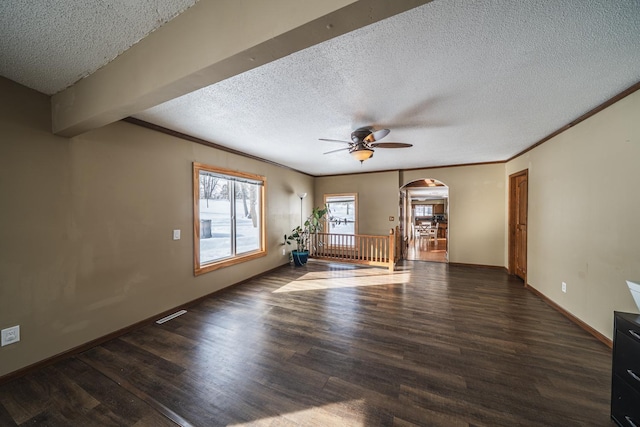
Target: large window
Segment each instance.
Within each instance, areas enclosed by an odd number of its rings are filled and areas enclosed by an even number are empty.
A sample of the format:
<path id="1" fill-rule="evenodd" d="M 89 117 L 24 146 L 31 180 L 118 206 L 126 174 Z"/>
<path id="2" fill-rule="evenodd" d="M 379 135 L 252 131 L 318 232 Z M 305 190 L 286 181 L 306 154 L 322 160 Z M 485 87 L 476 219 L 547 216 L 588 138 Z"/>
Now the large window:
<path id="1" fill-rule="evenodd" d="M 334 234 L 344 234 L 353 235 L 357 234 L 357 194 L 353 193 L 347 194 L 329 194 L 324 196 L 325 203 L 328 208 L 327 233 Z"/>
<path id="2" fill-rule="evenodd" d="M 212 167 L 198 163 L 193 163 L 194 205 L 194 273 L 197 275 L 223 267 L 266 255 L 265 244 L 264 199 L 266 179 L 262 176 Z"/>

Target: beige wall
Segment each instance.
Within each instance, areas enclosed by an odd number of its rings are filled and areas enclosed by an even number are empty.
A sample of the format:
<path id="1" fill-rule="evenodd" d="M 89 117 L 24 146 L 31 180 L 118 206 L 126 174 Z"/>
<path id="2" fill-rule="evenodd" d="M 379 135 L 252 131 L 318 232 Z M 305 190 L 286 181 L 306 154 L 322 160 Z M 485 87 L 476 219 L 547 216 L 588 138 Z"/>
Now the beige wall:
<path id="1" fill-rule="evenodd" d="M 496 266 L 504 266 L 505 240 L 505 199 L 504 164 L 480 165 L 404 171 L 400 173 L 401 186 L 417 180 L 430 178 L 440 181 L 449 187 L 448 221 L 449 241 L 449 262 Z"/>
<path id="2" fill-rule="evenodd" d="M 21 328 L 21 342 L 0 348 L 0 376 L 29 365 L 287 262 L 289 257 L 282 255 L 282 236 L 299 222 L 300 201 L 294 192 L 305 191 L 313 195 L 313 178 L 278 167 L 230 154 L 121 122 L 97 130 L 72 139 L 51 135 L 49 98 L 0 77 L 0 191 L 2 203 L 0 223 L 0 329 L 19 324 Z M 192 161 L 264 175 L 267 179 L 267 257 L 193 277 L 192 232 Z M 172 241 L 172 229 L 182 229 L 182 240 Z"/>
<path id="3" fill-rule="evenodd" d="M 322 204 L 323 194 L 347 192 L 358 192 L 359 214 L 359 233 L 380 235 L 388 233 L 389 229 L 398 224 L 399 188 L 408 183 L 419 179 L 434 178 L 449 186 L 449 222 L 450 254 L 449 258 L 451 262 L 498 266 L 504 266 L 505 240 L 505 203 L 504 164 L 483 165 L 404 171 L 394 171 L 377 173 L 323 177 L 316 178 L 315 183 L 316 204 Z M 394 222 L 388 222 L 388 216 L 394 216 Z"/>
<path id="4" fill-rule="evenodd" d="M 71 139 L 51 135 L 49 98 L 0 78 L 0 198 L 0 328 L 21 324 L 21 342 L 0 348 L 0 372 L 1 376 L 287 262 L 287 256 L 282 254 L 282 235 L 300 222 L 300 200 L 296 193 L 310 193 L 302 203 L 304 217 L 323 202 L 324 193 L 358 192 L 360 234 L 385 234 L 398 223 L 399 187 L 417 179 L 434 178 L 449 186 L 450 262 L 507 266 L 507 175 L 529 168 L 529 284 L 610 339 L 613 310 L 638 312 L 623 280 L 640 278 L 640 199 L 638 195 L 640 147 L 640 91 L 633 94 L 586 121 L 509 163 L 314 178 L 120 122 Z M 267 176 L 267 208 L 268 256 L 194 278 L 192 270 L 192 236 L 191 163 L 195 161 Z M 181 241 L 170 240 L 172 229 L 182 229 Z M 569 284 L 566 295 L 559 290 L 562 280 Z"/>
<path id="5" fill-rule="evenodd" d="M 613 310 L 638 312 L 625 283 L 625 279 L 640 280 L 640 131 L 640 90 L 511 162 L 506 165 L 505 186 L 509 175 L 524 169 L 529 169 L 528 283 L 569 312 L 607 337 L 612 338 Z M 567 293 L 561 293 L 561 284 L 567 282 Z"/>
<path id="6" fill-rule="evenodd" d="M 322 206 L 324 194 L 349 193 L 358 193 L 358 233 L 372 235 L 388 235 L 390 230 L 399 224 L 399 195 L 398 174 L 397 170 L 387 172 L 321 177 L 315 178 L 315 200 L 316 206 Z M 394 221 L 389 221 L 390 216 L 394 217 Z"/>

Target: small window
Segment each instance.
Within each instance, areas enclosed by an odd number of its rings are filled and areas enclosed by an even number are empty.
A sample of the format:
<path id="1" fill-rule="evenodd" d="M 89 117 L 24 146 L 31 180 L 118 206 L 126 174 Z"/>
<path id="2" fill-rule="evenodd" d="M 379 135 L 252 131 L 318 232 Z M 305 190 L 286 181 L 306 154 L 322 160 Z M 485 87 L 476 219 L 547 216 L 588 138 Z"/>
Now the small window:
<path id="1" fill-rule="evenodd" d="M 342 234 L 353 235 L 357 234 L 357 194 L 351 193 L 349 194 L 333 194 L 325 195 L 324 200 L 328 210 L 326 232 L 332 234 Z"/>
<path id="2" fill-rule="evenodd" d="M 266 179 L 262 176 L 223 169 L 197 163 L 193 163 L 194 205 L 194 271 L 196 275 L 266 255 L 265 244 L 264 200 Z"/>
<path id="3" fill-rule="evenodd" d="M 414 217 L 425 217 L 432 216 L 433 214 L 433 205 L 415 205 L 414 210 Z"/>

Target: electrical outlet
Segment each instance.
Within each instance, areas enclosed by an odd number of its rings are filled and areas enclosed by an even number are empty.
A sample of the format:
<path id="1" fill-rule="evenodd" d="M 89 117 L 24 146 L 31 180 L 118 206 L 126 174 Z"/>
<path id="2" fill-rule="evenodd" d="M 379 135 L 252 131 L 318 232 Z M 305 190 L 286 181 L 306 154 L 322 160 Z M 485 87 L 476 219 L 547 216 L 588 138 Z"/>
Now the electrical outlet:
<path id="1" fill-rule="evenodd" d="M 284 247 L 282 250 L 282 255 L 286 255 L 286 250 Z"/>
<path id="2" fill-rule="evenodd" d="M 566 293 L 567 289 L 566 291 L 567 284 L 564 282 L 562 282 L 561 288 L 563 293 Z"/>
<path id="3" fill-rule="evenodd" d="M 5 346 L 20 341 L 20 326 L 19 325 L 11 327 L 4 329 L 2 329 L 1 334 L 1 346 Z"/>
<path id="4" fill-rule="evenodd" d="M 179 229 L 175 230 L 173 230 L 173 240 L 180 240 L 181 236 L 180 238 L 181 233 Z"/>

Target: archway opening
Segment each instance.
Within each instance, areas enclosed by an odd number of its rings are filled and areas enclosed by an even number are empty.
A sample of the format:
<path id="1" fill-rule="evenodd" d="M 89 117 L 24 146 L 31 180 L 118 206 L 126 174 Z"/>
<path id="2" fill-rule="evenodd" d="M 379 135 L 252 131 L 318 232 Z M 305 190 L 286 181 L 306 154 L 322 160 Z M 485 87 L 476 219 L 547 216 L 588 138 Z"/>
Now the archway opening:
<path id="1" fill-rule="evenodd" d="M 448 262 L 449 246 L 449 188 L 445 183 L 433 178 L 423 178 L 406 184 L 401 189 L 402 210 L 403 214 L 401 219 L 405 245 L 403 253 L 403 257 L 408 260 L 421 261 Z"/>

